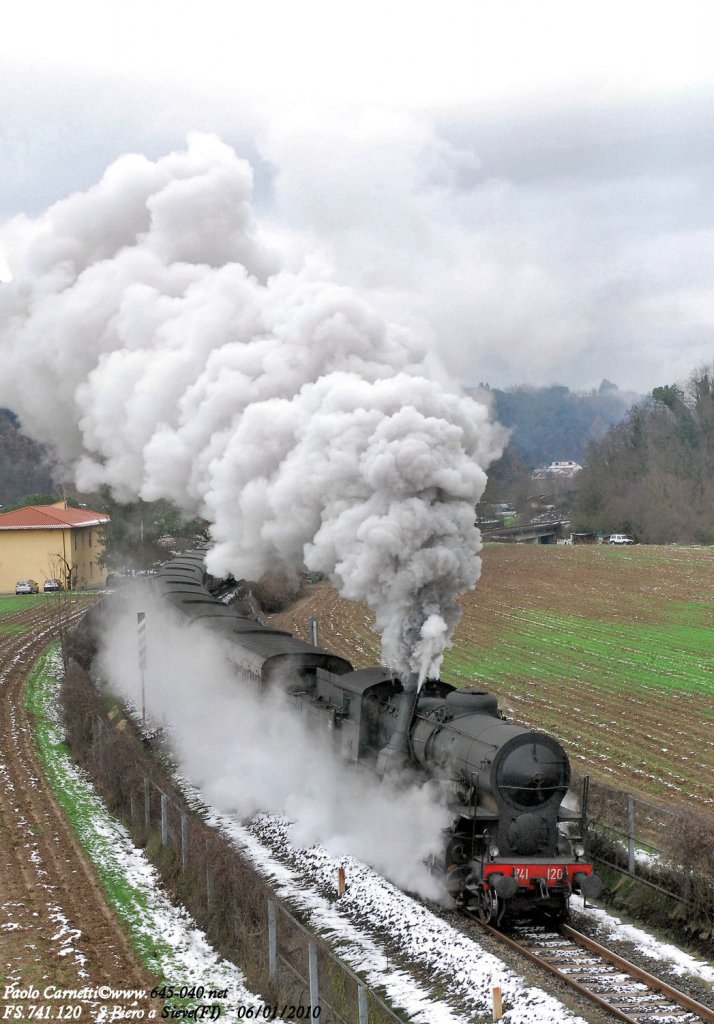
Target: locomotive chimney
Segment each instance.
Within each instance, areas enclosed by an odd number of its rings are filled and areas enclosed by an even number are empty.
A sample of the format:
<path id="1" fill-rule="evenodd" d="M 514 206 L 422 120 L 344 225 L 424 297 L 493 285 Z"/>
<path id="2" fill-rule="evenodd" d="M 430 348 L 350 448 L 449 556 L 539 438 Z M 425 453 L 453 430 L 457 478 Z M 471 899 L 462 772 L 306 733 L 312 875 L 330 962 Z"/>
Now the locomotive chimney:
<path id="1" fill-rule="evenodd" d="M 379 775 L 384 775 L 389 771 L 403 766 L 408 761 L 410 752 L 409 733 L 419 696 L 418 687 L 418 675 L 414 673 L 409 676 L 403 691 L 399 696 L 399 704 L 394 729 L 389 741 L 380 751 L 377 762 L 377 771 Z"/>

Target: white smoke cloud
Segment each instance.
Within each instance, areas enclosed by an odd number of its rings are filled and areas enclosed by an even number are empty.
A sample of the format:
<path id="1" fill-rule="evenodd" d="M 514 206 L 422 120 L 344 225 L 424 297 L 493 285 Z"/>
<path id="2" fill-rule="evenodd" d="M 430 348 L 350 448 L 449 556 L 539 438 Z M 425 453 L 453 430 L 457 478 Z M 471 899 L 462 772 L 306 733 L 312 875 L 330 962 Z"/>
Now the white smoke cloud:
<path id="1" fill-rule="evenodd" d="M 378 780 L 373 773 L 343 764 L 330 749 L 327 734 L 308 730 L 302 719 L 279 692 L 260 694 L 239 680 L 231 663 L 231 645 L 195 625 L 190 627 L 144 599 L 137 604 L 125 590 L 123 612 L 112 619 L 103 641 L 98 663 L 100 674 L 112 693 L 140 708 L 141 692 L 137 653 L 136 610 L 147 612 L 146 715 L 153 725 L 166 727 L 179 768 L 210 805 L 245 820 L 260 811 L 285 814 L 293 821 L 291 840 L 296 846 L 324 845 L 334 857 L 354 856 L 378 869 L 398 885 L 434 899 L 444 894 L 439 881 L 425 863 L 443 853 L 443 832 L 451 818 L 435 785 Z"/>
<path id="2" fill-rule="evenodd" d="M 251 168 L 215 136 L 192 134 L 185 149 L 154 161 L 127 155 L 111 165 L 98 185 L 52 206 L 39 218 L 16 217 L 0 229 L 0 248 L 6 253 L 13 280 L 0 289 L 0 341 L 3 357 L 0 403 L 12 407 L 31 436 L 50 444 L 82 490 L 108 485 L 119 500 L 168 498 L 189 514 L 210 520 L 213 544 L 207 560 L 209 571 L 256 578 L 269 569 L 306 567 L 327 572 L 345 596 L 370 603 L 383 636 L 383 662 L 401 673 L 436 674 L 459 613 L 455 598 L 478 580 L 480 540 L 472 510 L 485 485 L 485 467 L 500 454 L 505 433 L 490 423 L 485 408 L 462 394 L 418 338 L 384 319 L 354 292 L 316 275 L 309 263 L 296 270 L 284 268 L 253 217 Z"/>

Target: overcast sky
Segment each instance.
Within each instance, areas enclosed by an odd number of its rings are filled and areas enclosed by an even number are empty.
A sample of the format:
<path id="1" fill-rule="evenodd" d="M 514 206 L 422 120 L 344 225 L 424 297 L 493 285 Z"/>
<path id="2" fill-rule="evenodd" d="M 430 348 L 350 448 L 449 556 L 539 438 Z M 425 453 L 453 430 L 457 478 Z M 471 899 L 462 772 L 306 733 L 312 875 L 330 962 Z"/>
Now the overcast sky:
<path id="1" fill-rule="evenodd" d="M 603 377 L 640 392 L 686 377 L 692 369 L 714 359 L 713 229 L 711 192 L 714 167 L 714 9 L 709 2 L 609 2 L 393 0 L 198 3 L 71 0 L 25 3 L 3 6 L 0 52 L 3 74 L 0 132 L 0 223 L 19 213 L 36 215 L 56 200 L 95 183 L 109 163 L 127 151 L 154 158 L 183 145 L 190 130 L 213 131 L 254 165 L 257 217 L 288 251 L 314 254 L 339 280 L 360 290 L 385 312 L 429 337 L 464 383 L 598 385 Z"/>

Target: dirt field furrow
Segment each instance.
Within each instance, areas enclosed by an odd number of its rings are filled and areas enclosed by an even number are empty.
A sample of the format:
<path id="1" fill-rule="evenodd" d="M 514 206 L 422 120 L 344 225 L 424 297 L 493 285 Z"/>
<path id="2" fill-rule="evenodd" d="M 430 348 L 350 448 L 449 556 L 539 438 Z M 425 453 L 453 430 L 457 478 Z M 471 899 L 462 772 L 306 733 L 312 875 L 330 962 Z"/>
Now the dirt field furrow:
<path id="1" fill-rule="evenodd" d="M 24 688 L 29 669 L 53 635 L 55 624 L 42 607 L 18 615 L 17 622 L 27 628 L 22 632 L 3 633 L 0 639 L 0 980 L 2 984 L 42 990 L 49 985 L 75 990 L 107 984 L 115 988 L 150 989 L 155 980 L 140 968 L 117 919 L 107 905 L 93 868 L 88 864 L 63 813 L 49 789 L 35 751 L 30 714 L 24 707 Z M 94 1015 L 92 1002 L 81 1002 L 83 1015 L 73 1019 L 90 1020 Z"/>
<path id="2" fill-rule="evenodd" d="M 446 658 L 441 678 L 456 685 L 486 688 L 497 694 L 508 717 L 519 724 L 541 728 L 558 735 L 582 770 L 622 788 L 668 804 L 686 802 L 708 814 L 714 814 L 714 661 L 711 638 L 714 634 L 714 549 L 643 546 L 620 551 L 606 545 L 578 547 L 504 544 L 485 547 L 481 580 L 461 600 L 463 615 Z M 379 639 L 371 630 L 372 615 L 365 606 L 341 600 L 327 582 L 311 584 L 302 600 L 270 621 L 308 640 L 308 619 L 318 619 L 320 644 L 350 659 L 359 668 L 379 661 Z"/>

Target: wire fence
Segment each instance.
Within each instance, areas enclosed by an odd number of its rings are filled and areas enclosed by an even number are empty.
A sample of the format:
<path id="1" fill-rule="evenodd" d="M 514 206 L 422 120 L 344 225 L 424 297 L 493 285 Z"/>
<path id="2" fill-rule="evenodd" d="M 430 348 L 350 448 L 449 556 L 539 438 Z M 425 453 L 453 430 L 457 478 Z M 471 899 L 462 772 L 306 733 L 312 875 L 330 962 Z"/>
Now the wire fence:
<path id="1" fill-rule="evenodd" d="M 676 816 L 674 811 L 651 803 L 624 791 L 614 798 L 611 794 L 608 803 L 608 820 L 600 815 L 596 821 L 591 823 L 591 827 L 611 838 L 615 853 L 609 858 L 603 854 L 598 858 L 604 863 L 618 871 L 661 889 L 673 898 L 683 900 L 682 894 L 656 885 L 650 877 L 653 867 L 663 866 L 668 853 L 662 843 L 662 838 L 672 829 Z"/>
<path id="2" fill-rule="evenodd" d="M 118 712 L 107 713 L 97 708 L 89 717 L 83 760 L 101 789 L 107 791 L 114 813 L 124 820 L 137 843 L 141 845 L 217 947 L 245 970 L 247 980 L 259 989 L 274 1017 L 283 1015 L 290 1019 L 318 1019 L 326 1024 L 405 1024 L 403 1019 L 318 936 L 271 891 L 263 878 L 229 841 L 206 823 L 201 814 L 188 805 L 167 774 L 158 780 L 151 754 Z M 343 875 L 334 879 L 338 893 Z"/>
<path id="3" fill-rule="evenodd" d="M 589 845 L 591 852 L 601 863 L 647 886 L 709 918 L 714 908 L 714 842 L 711 822 L 685 808 L 677 809 L 656 804 L 643 798 L 591 781 L 589 793 Z"/>
<path id="4" fill-rule="evenodd" d="M 145 847 L 167 883 L 193 915 L 216 949 L 243 968 L 249 985 L 274 1005 L 307 1008 L 320 1007 L 320 1020 L 342 1024 L 396 1024 L 401 1018 L 276 897 L 262 877 L 231 843 L 189 806 L 169 773 L 157 764 L 156 751 L 151 751 L 119 711 L 108 713 L 88 675 L 75 664 L 65 674 L 64 698 L 68 736 L 74 756 L 88 772 L 112 810 L 129 825 L 136 844 Z M 714 839 L 710 821 L 685 810 L 674 811 L 591 780 L 588 809 L 590 854 L 615 870 L 674 898 L 688 918 L 714 930 Z M 273 919 L 269 915 L 270 900 L 276 904 Z"/>
<path id="5" fill-rule="evenodd" d="M 672 809 L 657 805 L 628 793 L 616 791 L 608 794 L 608 820 L 600 814 L 591 824 L 591 829 L 604 833 L 612 840 L 614 854 L 609 857 L 602 851 L 597 859 L 616 870 L 655 888 L 681 902 L 685 901 L 685 894 L 675 886 L 666 887 L 653 881 L 652 876 L 662 869 L 671 870 L 667 848 L 662 838 L 672 834 L 678 815 Z M 143 814 L 143 827 L 148 830 L 154 827 L 160 832 L 162 846 L 172 845 L 177 851 L 182 870 L 186 870 L 189 862 L 190 813 L 179 806 L 153 782 L 144 776 L 141 792 L 134 788 L 129 790 L 131 825 L 136 826 Z M 206 885 L 209 898 L 212 888 L 211 871 L 207 866 Z"/>

